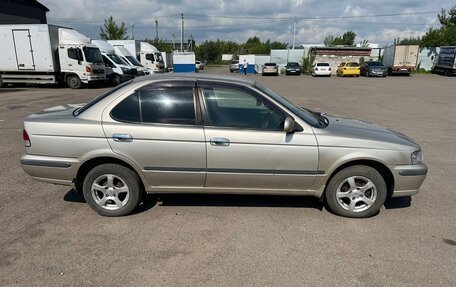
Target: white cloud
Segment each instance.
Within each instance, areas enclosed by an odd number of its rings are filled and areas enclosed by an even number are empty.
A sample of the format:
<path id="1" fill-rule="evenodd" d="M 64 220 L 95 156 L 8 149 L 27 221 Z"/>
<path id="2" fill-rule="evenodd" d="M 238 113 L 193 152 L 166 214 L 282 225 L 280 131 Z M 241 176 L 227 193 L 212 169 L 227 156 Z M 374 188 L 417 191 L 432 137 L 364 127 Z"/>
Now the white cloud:
<path id="1" fill-rule="evenodd" d="M 180 13 L 184 13 L 186 38 L 191 35 L 199 42 L 209 39 L 225 39 L 240 42 L 244 41 L 250 36 L 258 36 L 264 40 L 268 39 L 291 43 L 293 38 L 292 32 L 293 17 L 299 16 L 297 28 L 297 43 L 322 42 L 326 35 L 339 35 L 348 30 L 352 30 L 357 33 L 357 42 L 366 39 L 373 43 L 381 43 L 392 42 L 394 38 L 421 35 L 430 27 L 438 27 L 437 14 L 441 7 L 449 8 L 454 4 L 452 0 L 438 0 L 434 1 L 424 0 L 387 0 L 373 2 L 369 0 L 359 0 L 347 6 L 346 1 L 334 0 L 286 0 L 282 1 L 272 0 L 208 0 L 204 1 L 186 0 L 118 0 L 108 1 L 86 0 L 40 0 L 51 10 L 48 14 L 49 22 L 72 27 L 92 38 L 98 38 L 99 28 L 111 14 L 117 22 L 124 22 L 129 29 L 133 23 L 136 38 L 155 38 L 155 20 L 158 20 L 159 36 L 164 39 L 172 39 L 173 34 L 180 35 Z M 435 11 L 430 14 L 409 15 L 369 18 L 356 16 L 422 12 L 424 11 Z M 316 20 L 306 20 L 302 17 L 321 18 Z M 339 16 L 353 16 L 353 18 L 338 19 Z M 264 19 L 266 18 L 288 18 L 286 19 Z"/>

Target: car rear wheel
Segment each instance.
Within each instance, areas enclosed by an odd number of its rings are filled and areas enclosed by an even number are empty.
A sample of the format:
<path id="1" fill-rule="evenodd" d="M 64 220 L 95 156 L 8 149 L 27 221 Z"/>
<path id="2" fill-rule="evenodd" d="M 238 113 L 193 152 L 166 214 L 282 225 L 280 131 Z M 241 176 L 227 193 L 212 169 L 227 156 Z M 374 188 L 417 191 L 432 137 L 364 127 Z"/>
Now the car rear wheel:
<path id="1" fill-rule="evenodd" d="M 127 215 L 133 211 L 140 202 L 143 191 L 141 187 L 140 180 L 137 174 L 127 167 L 115 164 L 103 164 L 93 168 L 86 176 L 83 183 L 83 194 L 86 201 L 91 208 L 101 215 L 106 216 L 122 216 Z"/>
<path id="2" fill-rule="evenodd" d="M 387 195 L 387 189 L 385 181 L 378 171 L 371 167 L 358 165 L 346 168 L 338 172 L 330 181 L 325 191 L 325 195 L 326 201 L 329 207 L 335 214 L 346 217 L 360 218 L 369 217 L 377 214 L 384 203 Z"/>

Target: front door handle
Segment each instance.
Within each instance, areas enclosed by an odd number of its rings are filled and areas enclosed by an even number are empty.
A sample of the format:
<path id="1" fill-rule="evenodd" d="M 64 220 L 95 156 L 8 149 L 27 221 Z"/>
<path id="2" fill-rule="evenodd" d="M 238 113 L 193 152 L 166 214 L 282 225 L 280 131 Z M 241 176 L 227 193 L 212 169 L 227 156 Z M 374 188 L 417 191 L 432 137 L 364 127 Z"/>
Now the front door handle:
<path id="1" fill-rule="evenodd" d="M 133 141 L 133 137 L 131 135 L 127 134 L 116 134 L 118 133 L 114 134 L 113 133 L 112 137 L 115 142 L 131 142 Z"/>
<path id="2" fill-rule="evenodd" d="M 230 145 L 230 141 L 228 139 L 224 138 L 215 137 L 210 139 L 210 144 L 214 146 L 228 146 Z"/>

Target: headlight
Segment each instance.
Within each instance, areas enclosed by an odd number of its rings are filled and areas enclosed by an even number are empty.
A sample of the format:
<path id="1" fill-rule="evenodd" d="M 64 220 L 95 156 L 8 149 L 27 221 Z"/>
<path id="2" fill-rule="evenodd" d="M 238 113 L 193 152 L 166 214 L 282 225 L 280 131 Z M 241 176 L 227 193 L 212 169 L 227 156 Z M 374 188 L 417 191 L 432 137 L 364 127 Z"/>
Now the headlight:
<path id="1" fill-rule="evenodd" d="M 125 74 L 129 72 L 129 69 L 127 68 L 121 67 L 122 72 Z"/>
<path id="2" fill-rule="evenodd" d="M 420 151 L 416 151 L 411 154 L 411 163 L 414 164 L 418 164 L 422 162 L 423 158 L 421 150 Z"/>

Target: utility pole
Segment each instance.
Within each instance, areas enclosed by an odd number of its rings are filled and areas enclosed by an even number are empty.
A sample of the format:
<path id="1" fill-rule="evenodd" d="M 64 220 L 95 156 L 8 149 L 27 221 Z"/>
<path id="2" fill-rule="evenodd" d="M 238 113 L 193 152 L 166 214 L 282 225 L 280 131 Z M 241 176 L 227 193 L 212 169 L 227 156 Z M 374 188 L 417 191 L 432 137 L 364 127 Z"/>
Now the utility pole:
<path id="1" fill-rule="evenodd" d="M 182 12 L 181 14 L 181 40 L 180 38 L 181 42 L 181 52 L 184 52 L 184 17 Z"/>
<path id="2" fill-rule="evenodd" d="M 175 48 L 175 35 L 173 32 L 172 37 L 173 41 L 172 39 L 173 46 L 173 51 L 177 50 Z"/>
<path id="3" fill-rule="evenodd" d="M 295 16 L 294 20 L 294 24 L 293 39 L 293 44 L 292 48 L 294 51 L 295 47 L 296 42 L 295 44 L 296 38 L 296 25 L 297 19 Z"/>
<path id="4" fill-rule="evenodd" d="M 157 42 L 159 38 L 158 37 L 158 20 L 155 20 L 156 32 L 156 40 Z"/>

